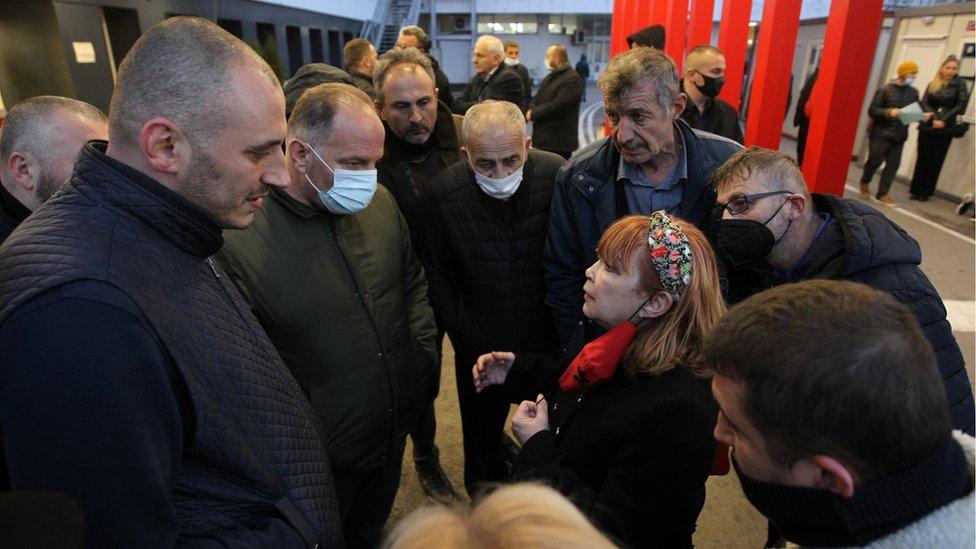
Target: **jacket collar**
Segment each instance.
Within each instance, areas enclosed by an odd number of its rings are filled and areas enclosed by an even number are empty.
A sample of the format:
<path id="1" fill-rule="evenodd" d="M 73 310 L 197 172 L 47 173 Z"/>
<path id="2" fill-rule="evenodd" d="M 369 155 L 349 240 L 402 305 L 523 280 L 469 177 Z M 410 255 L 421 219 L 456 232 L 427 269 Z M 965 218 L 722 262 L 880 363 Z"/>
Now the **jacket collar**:
<path id="1" fill-rule="evenodd" d="M 223 244 L 222 230 L 216 219 L 191 202 L 147 175 L 105 154 L 107 141 L 90 141 L 85 145 L 75 166 L 72 181 L 74 188 L 102 204 L 119 209 L 149 227 L 183 251 L 202 258 L 207 257 L 217 252 Z"/>
<path id="2" fill-rule="evenodd" d="M 292 213 L 302 218 L 307 219 L 315 217 L 323 217 L 330 218 L 335 215 L 323 208 L 316 208 L 303 204 L 291 196 L 283 189 L 279 187 L 272 187 L 270 195 L 273 200 Z M 303 180 L 297 184 L 309 184 Z"/>

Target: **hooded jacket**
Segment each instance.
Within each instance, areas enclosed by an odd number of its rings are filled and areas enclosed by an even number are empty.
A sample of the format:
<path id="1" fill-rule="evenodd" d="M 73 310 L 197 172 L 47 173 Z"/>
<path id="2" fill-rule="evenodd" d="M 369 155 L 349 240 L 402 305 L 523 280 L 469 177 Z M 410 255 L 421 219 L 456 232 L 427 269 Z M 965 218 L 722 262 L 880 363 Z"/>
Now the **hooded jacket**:
<path id="1" fill-rule="evenodd" d="M 557 175 L 544 258 L 547 292 L 546 302 L 552 309 L 560 339 L 564 346 L 568 344 L 582 321 L 583 285 L 585 281 L 585 270 L 596 261 L 595 247 L 604 231 L 616 220 L 627 213 L 617 177 L 620 155 L 609 137 L 597 141 L 576 153 L 559 171 Z M 691 129 L 683 120 L 677 119 L 674 124 L 683 137 L 686 149 L 688 177 L 683 183 L 682 199 L 674 214 L 693 223 L 707 234 L 717 194 L 711 179 L 714 171 L 732 155 L 742 149 L 741 145 L 723 137 Z"/>

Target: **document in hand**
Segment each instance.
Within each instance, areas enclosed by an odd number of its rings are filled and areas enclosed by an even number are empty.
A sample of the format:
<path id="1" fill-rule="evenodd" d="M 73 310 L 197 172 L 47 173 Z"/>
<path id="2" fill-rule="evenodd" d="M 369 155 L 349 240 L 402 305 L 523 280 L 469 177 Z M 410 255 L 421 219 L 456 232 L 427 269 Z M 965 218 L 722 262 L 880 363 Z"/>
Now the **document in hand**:
<path id="1" fill-rule="evenodd" d="M 919 103 L 918 102 L 914 102 L 902 108 L 899 117 L 898 117 L 901 122 L 906 125 L 922 120 L 924 114 Z"/>

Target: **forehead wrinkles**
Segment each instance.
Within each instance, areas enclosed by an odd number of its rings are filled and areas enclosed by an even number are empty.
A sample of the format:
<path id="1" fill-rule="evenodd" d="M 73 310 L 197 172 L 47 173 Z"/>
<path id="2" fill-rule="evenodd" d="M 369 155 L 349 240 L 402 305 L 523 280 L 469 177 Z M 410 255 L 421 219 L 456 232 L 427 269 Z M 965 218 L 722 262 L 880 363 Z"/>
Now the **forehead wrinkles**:
<path id="1" fill-rule="evenodd" d="M 499 134 L 495 132 L 489 132 L 479 137 L 472 139 L 468 147 L 473 158 L 504 158 L 524 152 L 524 144 L 520 136 L 509 134 Z"/>

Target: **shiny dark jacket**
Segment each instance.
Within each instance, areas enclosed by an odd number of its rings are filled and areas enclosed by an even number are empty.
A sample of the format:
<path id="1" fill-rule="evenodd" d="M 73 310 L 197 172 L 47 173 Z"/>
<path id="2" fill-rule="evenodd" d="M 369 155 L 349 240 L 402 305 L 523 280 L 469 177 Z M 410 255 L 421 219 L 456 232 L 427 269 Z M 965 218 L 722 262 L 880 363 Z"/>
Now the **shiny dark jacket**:
<path id="1" fill-rule="evenodd" d="M 969 99 L 969 94 L 964 80 L 957 76 L 947 83 L 937 92 L 931 94 L 927 88 L 921 101 L 921 105 L 924 111 L 934 113 L 933 119 L 919 124 L 919 131 L 933 135 L 952 134 L 957 131 L 957 116 L 964 113 Z M 933 128 L 932 121 L 936 119 L 946 122 L 945 128 Z"/>
<path id="2" fill-rule="evenodd" d="M 568 63 L 547 75 L 542 81 L 538 91 L 531 104 L 531 115 L 533 124 L 532 143 L 534 147 L 548 151 L 570 153 L 578 149 L 578 120 L 583 88 L 582 79 Z"/>
<path id="3" fill-rule="evenodd" d="M 341 544 L 340 520 L 327 459 L 313 411 L 239 294 L 208 260 L 222 245 L 221 227 L 201 209 L 150 178 L 104 154 L 105 142 L 89 142 L 81 152 L 68 187 L 22 223 L 0 250 L 0 334 L 18 311 L 64 288 L 96 285 L 104 291 L 88 297 L 94 308 L 109 291 L 127 299 L 130 322 L 116 333 L 117 348 L 95 353 L 87 346 L 67 364 L 37 364 L 17 376 L 30 375 L 43 367 L 129 395 L 131 378 L 145 379 L 144 371 L 175 369 L 173 386 L 139 387 L 139 391 L 161 390 L 162 402 L 132 401 L 125 418 L 114 419 L 115 409 L 96 407 L 61 422 L 81 431 L 114 428 L 119 451 L 132 456 L 139 439 L 169 430 L 163 420 L 168 407 L 175 407 L 183 390 L 189 397 L 190 426 L 176 427 L 175 439 L 139 452 L 140 462 L 123 465 L 115 479 L 91 479 L 82 473 L 98 469 L 98 463 L 73 462 L 58 471 L 38 471 L 35 463 L 10 468 L 29 477 L 26 481 L 12 474 L 13 489 L 45 489 L 65 492 L 79 500 L 86 514 L 89 547 L 148 547 L 211 542 L 216 545 L 296 547 L 296 539 L 283 537 L 289 530 L 308 546 Z M 19 368 L 5 361 L 0 393 L 34 387 L 40 400 L 50 397 L 43 384 L 60 382 L 60 375 L 23 384 L 11 378 Z M 15 410 L 4 407 L 2 421 L 8 457 L 22 455 L 11 448 Z M 103 375 L 127 360 L 141 371 L 128 375 Z M 112 518 L 151 515 L 148 524 L 113 523 Z M 37 313 L 62 321 L 55 302 Z M 60 486 L 49 479 L 75 472 L 75 477 Z M 126 466 L 136 469 L 137 482 L 126 483 Z M 34 432 L 45 422 L 39 415 L 26 426 Z M 148 424 L 132 429 L 131 417 L 146 417 Z M 73 455 L 89 450 L 87 446 L 58 457 L 71 463 Z M 61 444 L 72 437 L 53 432 L 47 436 Z M 115 325 L 88 328 L 114 330 Z"/>
<path id="4" fill-rule="evenodd" d="M 699 111 L 697 106 L 689 99 L 680 117 L 694 129 L 712 133 L 732 140 L 742 144 L 744 140 L 742 129 L 736 109 L 726 102 L 717 98 L 710 98 L 706 101 L 704 111 Z M 682 81 L 682 89 L 688 84 Z"/>
<path id="5" fill-rule="evenodd" d="M 900 85 L 894 82 L 889 82 L 876 92 L 867 112 L 872 119 L 869 135 L 870 139 L 878 139 L 895 142 L 902 142 L 908 139 L 908 127 L 897 118 L 891 118 L 887 114 L 892 108 L 902 108 L 919 100 L 918 90 L 911 86 Z"/>
<path id="6" fill-rule="evenodd" d="M 508 101 L 514 104 L 524 111 L 524 101 L 525 97 L 524 84 L 518 73 L 502 63 L 487 81 L 479 74 L 474 75 L 463 92 L 454 103 L 453 109 L 455 113 L 463 115 L 470 107 L 481 101 L 489 99 Z"/>
<path id="7" fill-rule="evenodd" d="M 581 150 L 560 169 L 557 179 L 544 257 L 547 291 L 547 303 L 552 309 L 560 339 L 564 345 L 568 344 L 582 319 L 582 287 L 585 281 L 585 270 L 596 261 L 595 247 L 606 228 L 627 212 L 620 198 L 622 194 L 616 177 L 621 156 L 609 138 L 603 138 Z M 731 140 L 692 129 L 679 118 L 674 124 L 682 135 L 687 148 L 688 178 L 684 183 L 682 199 L 674 214 L 695 224 L 708 235 L 717 193 L 711 180 L 714 170 L 743 147 Z"/>
<path id="8" fill-rule="evenodd" d="M 530 150 L 523 172 L 523 180 L 515 194 L 507 202 L 487 196 L 477 184 L 472 171 L 465 161 L 456 163 L 438 177 L 433 198 L 437 238 L 430 239 L 435 266 L 431 270 L 431 300 L 440 325 L 446 329 L 456 347 L 470 354 L 479 354 L 494 349 L 551 353 L 558 347 L 549 310 L 545 303 L 542 257 L 555 177 L 563 158 L 544 151 Z"/>

